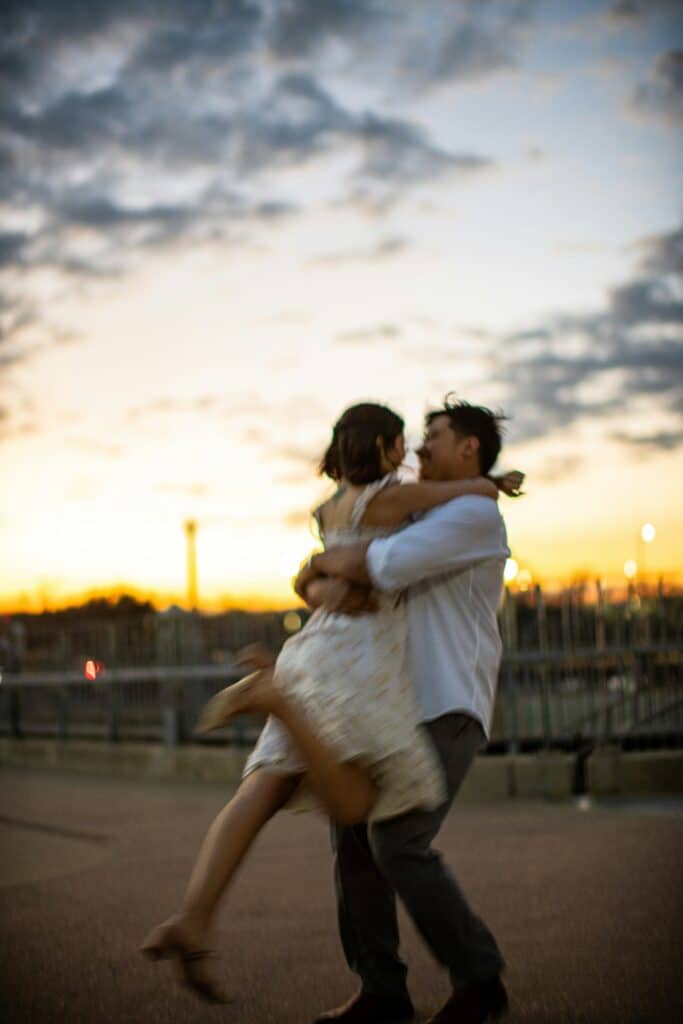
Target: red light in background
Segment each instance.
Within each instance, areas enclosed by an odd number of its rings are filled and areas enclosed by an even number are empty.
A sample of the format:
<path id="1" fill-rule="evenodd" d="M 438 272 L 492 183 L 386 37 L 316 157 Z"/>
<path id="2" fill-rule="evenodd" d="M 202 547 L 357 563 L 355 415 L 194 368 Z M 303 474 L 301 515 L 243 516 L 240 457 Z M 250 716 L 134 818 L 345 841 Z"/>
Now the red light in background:
<path id="1" fill-rule="evenodd" d="M 85 678 L 91 681 L 95 681 L 104 668 L 104 664 L 89 658 L 84 665 L 84 674 Z"/>

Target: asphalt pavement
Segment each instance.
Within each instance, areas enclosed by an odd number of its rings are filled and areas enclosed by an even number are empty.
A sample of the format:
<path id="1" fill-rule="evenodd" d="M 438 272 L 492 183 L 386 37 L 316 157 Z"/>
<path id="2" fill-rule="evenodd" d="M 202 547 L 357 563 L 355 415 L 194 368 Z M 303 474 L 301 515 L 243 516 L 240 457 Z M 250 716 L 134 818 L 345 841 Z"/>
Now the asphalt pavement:
<path id="1" fill-rule="evenodd" d="M 214 787 L 155 785 L 5 771 L 0 773 L 0 1015 L 5 1022 L 121 1022 L 127 1024 L 309 1024 L 319 1011 L 345 1001 L 357 985 L 345 964 L 337 934 L 327 824 L 317 815 L 280 814 L 263 833 L 223 905 L 216 937 L 216 969 L 233 1001 L 219 1008 L 205 1005 L 175 985 L 169 964 L 151 965 L 136 950 L 149 928 L 175 910 L 202 834 L 229 794 Z M 683 949 L 683 817 L 679 804 L 644 801 L 634 805 L 592 806 L 516 803 L 455 807 L 439 836 L 439 845 L 474 906 L 492 928 L 507 959 L 512 1024 L 668 1024 L 683 1019 L 681 956 Z M 409 967 L 409 986 L 422 1019 L 448 996 L 448 978 L 431 958 L 406 916 L 401 917 L 403 952 Z"/>

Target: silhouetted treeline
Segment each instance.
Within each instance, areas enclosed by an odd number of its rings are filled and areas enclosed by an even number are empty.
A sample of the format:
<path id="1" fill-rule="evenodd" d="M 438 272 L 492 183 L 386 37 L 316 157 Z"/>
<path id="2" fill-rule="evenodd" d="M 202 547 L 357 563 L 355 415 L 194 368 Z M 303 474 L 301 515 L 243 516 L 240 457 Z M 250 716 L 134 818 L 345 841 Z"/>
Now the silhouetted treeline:
<path id="1" fill-rule="evenodd" d="M 301 608 L 294 612 L 253 612 L 234 610 L 216 614 L 189 613 L 175 606 L 159 612 L 150 603 L 125 594 L 115 599 L 97 599 L 57 611 L 7 616 L 0 619 L 0 670 L 7 672 L 29 672 L 59 669 L 79 671 L 90 658 L 110 667 L 230 663 L 238 649 L 260 640 L 277 653 L 289 634 L 307 619 L 308 613 Z M 641 646 L 655 644 L 680 644 L 683 638 L 683 592 L 658 586 L 611 593 L 581 585 L 548 595 L 539 587 L 522 592 L 507 592 L 499 617 L 506 652 Z"/>

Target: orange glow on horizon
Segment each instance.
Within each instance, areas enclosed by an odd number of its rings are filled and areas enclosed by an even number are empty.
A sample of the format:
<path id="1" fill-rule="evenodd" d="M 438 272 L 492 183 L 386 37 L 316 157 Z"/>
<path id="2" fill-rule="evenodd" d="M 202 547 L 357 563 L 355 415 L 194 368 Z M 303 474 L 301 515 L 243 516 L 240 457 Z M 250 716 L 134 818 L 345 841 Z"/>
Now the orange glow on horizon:
<path id="1" fill-rule="evenodd" d="M 140 602 L 149 602 L 157 612 L 174 605 L 188 611 L 186 595 L 181 591 L 151 591 L 120 583 L 115 585 L 65 593 L 57 597 L 48 597 L 38 587 L 35 591 L 0 596 L 0 615 L 35 614 L 58 611 L 82 605 L 89 601 L 104 600 L 113 603 L 123 597 L 133 598 Z M 261 612 L 283 612 L 303 607 L 302 603 L 294 591 L 281 590 L 270 592 L 233 592 L 200 596 L 198 608 L 200 613 L 214 614 L 232 611 Z M 616 595 L 627 592 L 627 581 L 623 575 L 606 577 L 602 574 L 583 571 L 564 578 L 543 580 L 533 577 L 533 587 L 538 583 L 547 594 L 558 593 L 569 587 L 587 587 L 589 602 L 597 581 Z M 683 587 L 683 573 L 659 574 L 653 572 L 638 582 L 649 589 L 657 587 L 661 582 L 667 592 L 674 592 Z M 524 578 L 520 587 L 518 580 L 508 581 L 507 588 L 513 593 L 525 592 L 531 588 L 531 581 Z"/>
<path id="2" fill-rule="evenodd" d="M 52 612 L 82 605 L 89 601 L 104 600 L 114 603 L 122 597 L 130 597 L 140 602 L 149 602 L 158 612 L 173 605 L 188 611 L 186 594 L 182 591 L 168 592 L 142 590 L 134 585 L 117 584 L 66 593 L 59 597 L 49 597 L 41 594 L 40 588 L 30 592 L 0 596 L 0 614 L 6 614 Z M 205 613 L 217 613 L 236 610 L 254 612 L 285 611 L 301 607 L 302 603 L 292 589 L 291 597 L 281 594 L 226 593 L 222 595 L 200 596 L 198 611 Z"/>

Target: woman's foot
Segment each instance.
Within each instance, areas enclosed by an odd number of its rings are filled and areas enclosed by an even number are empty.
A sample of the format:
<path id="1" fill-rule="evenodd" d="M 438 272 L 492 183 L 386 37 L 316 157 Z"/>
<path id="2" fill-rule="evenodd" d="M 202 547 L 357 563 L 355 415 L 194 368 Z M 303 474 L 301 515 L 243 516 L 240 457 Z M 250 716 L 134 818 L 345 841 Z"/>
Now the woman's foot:
<path id="1" fill-rule="evenodd" d="M 207 962 L 215 956 L 212 952 L 203 948 L 203 944 L 198 930 L 191 928 L 178 914 L 152 930 L 141 947 L 142 954 L 153 960 L 169 959 L 173 961 L 179 981 L 193 991 L 201 998 L 213 1003 L 224 1003 L 228 1000 L 220 985 L 213 979 L 207 968 Z"/>
<path id="2" fill-rule="evenodd" d="M 266 668 L 253 673 L 217 693 L 207 704 L 202 711 L 194 732 L 200 734 L 225 726 L 233 717 L 250 712 L 270 713 L 279 711 L 284 700 L 281 690 L 274 684 L 274 674 L 272 668 Z"/>

